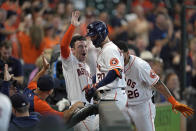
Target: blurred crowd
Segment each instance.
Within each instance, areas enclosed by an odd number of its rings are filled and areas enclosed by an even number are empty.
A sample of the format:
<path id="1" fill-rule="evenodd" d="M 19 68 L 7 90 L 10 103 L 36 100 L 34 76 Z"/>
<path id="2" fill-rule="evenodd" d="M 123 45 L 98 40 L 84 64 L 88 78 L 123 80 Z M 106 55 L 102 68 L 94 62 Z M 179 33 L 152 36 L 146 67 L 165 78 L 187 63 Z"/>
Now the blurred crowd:
<path id="1" fill-rule="evenodd" d="M 47 102 L 51 105 L 56 105 L 57 102 L 67 97 L 65 83 L 62 72 L 62 67 L 60 59 L 60 54 L 59 43 L 70 22 L 71 12 L 78 8 L 80 2 L 84 4 L 86 0 L 76 0 L 79 2 L 73 2 L 69 0 L 21 0 L 6 0 L 1 4 L 0 13 L 0 77 L 3 82 L 5 76 L 4 72 L 5 64 L 8 64 L 8 69 L 9 73 L 14 75 L 10 88 L 9 97 L 10 97 L 18 91 L 23 92 L 29 83 L 43 67 L 41 54 L 43 54 L 51 66 L 48 74 L 55 78 L 55 85 L 56 87 L 52 95 L 47 98 Z M 94 7 L 83 5 L 82 14 L 80 18 L 81 23 L 80 28 L 75 31 L 75 33 L 85 36 L 87 32 L 86 29 L 87 25 L 97 19 L 103 21 L 107 24 L 109 31 L 109 38 L 113 41 L 123 40 L 129 42 L 129 48 L 132 54 L 140 57 L 149 62 L 153 69 L 165 83 L 177 100 L 180 100 L 180 88 L 181 64 L 180 66 L 181 56 L 180 48 L 181 42 L 181 28 L 182 24 L 180 20 L 180 14 L 182 7 L 181 3 L 176 2 L 173 9 L 168 9 L 163 1 L 155 3 L 149 0 L 132 0 L 129 12 L 126 8 L 127 6 L 125 1 L 117 3 L 111 14 L 105 10 L 102 11 L 98 10 Z M 186 45 L 186 56 L 187 60 L 186 69 L 186 75 L 187 79 L 186 84 L 186 88 L 183 93 L 184 100 L 190 104 L 188 105 L 196 106 L 193 101 L 196 100 L 196 32 L 196 10 L 192 9 L 186 9 L 186 20 L 187 24 L 186 29 L 188 42 Z M 167 101 L 159 94 L 155 94 L 155 103 Z M 184 4 L 191 5 L 196 5 L 195 0 L 186 0 Z M 0 111 L 0 118 L 1 116 L 1 109 Z"/>

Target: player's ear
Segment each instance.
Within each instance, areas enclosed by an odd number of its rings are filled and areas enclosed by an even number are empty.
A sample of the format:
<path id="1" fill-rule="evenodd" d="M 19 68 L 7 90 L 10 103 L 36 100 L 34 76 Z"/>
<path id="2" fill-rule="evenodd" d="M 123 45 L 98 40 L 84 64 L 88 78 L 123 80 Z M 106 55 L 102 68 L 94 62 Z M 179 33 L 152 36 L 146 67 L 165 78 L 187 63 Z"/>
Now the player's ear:
<path id="1" fill-rule="evenodd" d="M 129 49 L 127 52 L 127 55 L 130 55 L 131 54 Z"/>
<path id="2" fill-rule="evenodd" d="M 73 54 L 74 56 L 75 54 L 75 49 L 73 48 L 71 48 L 71 50 Z"/>

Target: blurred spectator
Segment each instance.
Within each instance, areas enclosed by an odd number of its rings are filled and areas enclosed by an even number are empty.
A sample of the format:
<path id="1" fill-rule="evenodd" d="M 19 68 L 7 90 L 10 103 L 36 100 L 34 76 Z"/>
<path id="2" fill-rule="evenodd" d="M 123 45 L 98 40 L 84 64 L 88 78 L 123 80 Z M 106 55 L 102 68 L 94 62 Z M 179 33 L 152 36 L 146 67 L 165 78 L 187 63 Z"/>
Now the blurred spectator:
<path id="1" fill-rule="evenodd" d="M 61 39 L 63 36 L 63 34 L 66 29 L 66 24 L 64 24 L 64 23 L 59 16 L 54 16 L 52 21 L 51 22 L 53 26 L 54 30 L 54 35 L 55 33 L 56 37 L 59 37 Z"/>
<path id="2" fill-rule="evenodd" d="M 142 53 L 141 51 L 140 58 L 148 62 L 154 71 L 153 66 L 153 61 L 154 57 L 152 53 L 149 51 L 143 51 Z M 157 73 L 156 71 L 155 73 Z"/>
<path id="3" fill-rule="evenodd" d="M 0 42 L 1 42 L 7 39 L 7 35 L 11 35 L 11 34 L 15 33 L 15 30 L 7 30 L 4 25 L 4 23 L 7 17 L 7 12 L 5 10 L 1 9 L 0 10 Z"/>
<path id="4" fill-rule="evenodd" d="M 137 16 L 136 20 L 135 21 L 135 25 L 133 29 L 136 35 L 143 39 L 145 40 L 143 41 L 145 41 L 147 45 L 146 46 L 148 45 L 149 41 L 149 33 L 148 35 L 150 27 L 148 22 L 145 17 L 144 10 L 142 7 L 143 6 L 138 6 L 140 5 L 136 6 L 133 8 L 133 14 L 134 12 Z"/>
<path id="5" fill-rule="evenodd" d="M 23 74 L 23 70 L 21 62 L 17 59 L 11 56 L 11 52 L 12 48 L 11 44 L 9 41 L 5 41 L 1 43 L 0 46 L 0 69 L 2 73 L 4 70 L 4 65 L 7 64 L 8 64 L 10 74 L 14 74 L 14 77 L 12 77 L 16 80 L 21 84 L 23 84 L 23 78 L 24 80 Z"/>
<path id="6" fill-rule="evenodd" d="M 44 29 L 44 36 L 43 40 L 45 44 L 45 49 L 52 48 L 54 48 L 52 47 L 59 43 L 60 39 L 59 36 L 57 36 L 55 31 L 53 25 L 49 23 L 46 23 Z"/>
<path id="7" fill-rule="evenodd" d="M 19 1 L 17 0 L 9 0 L 5 2 L 1 5 L 1 9 L 2 8 L 6 10 L 11 10 L 17 12 L 18 15 L 19 13 L 20 15 L 21 11 L 19 4 Z"/>
<path id="8" fill-rule="evenodd" d="M 1 8 L 6 10 L 7 11 L 12 11 L 18 14 L 16 15 L 18 16 L 14 24 L 15 28 L 17 28 L 20 21 L 20 16 L 22 12 L 21 8 L 19 4 L 19 0 L 6 0 L 6 2 L 4 2 L 1 6 Z"/>
<path id="9" fill-rule="evenodd" d="M 43 42 L 44 33 L 42 29 L 38 26 L 37 25 L 33 25 L 26 31 L 28 32 L 19 32 L 18 37 L 19 42 L 21 47 L 22 58 L 23 58 L 25 64 L 35 64 L 36 59 L 38 58 L 43 50 L 45 44 Z"/>
<path id="10" fill-rule="evenodd" d="M 194 39 L 191 39 L 189 47 L 190 49 L 189 53 L 189 57 L 192 61 L 193 64 L 192 69 L 192 81 L 191 85 L 195 88 L 196 88 L 196 82 L 195 84 L 196 76 L 196 38 L 192 38 Z"/>
<path id="11" fill-rule="evenodd" d="M 163 69 L 164 64 L 162 59 L 158 57 L 155 57 L 153 60 L 152 67 L 154 71 L 155 71 L 158 76 L 159 74 L 160 79 L 163 80 L 164 68 Z"/>
<path id="12" fill-rule="evenodd" d="M 17 25 L 16 27 L 15 25 L 17 18 L 17 13 L 13 11 L 9 10 L 7 12 L 7 18 L 4 24 L 5 29 L 10 32 L 14 32 L 12 34 L 8 35 L 7 34 L 7 39 L 11 41 L 12 43 L 12 56 L 16 57 L 14 58 L 19 58 L 18 49 L 19 51 L 18 47 L 18 43 L 16 33 L 17 29 Z"/>
<path id="13" fill-rule="evenodd" d="M 146 39 L 146 38 L 141 36 L 137 36 L 135 43 L 136 47 L 138 48 L 140 53 L 143 53 L 141 52 L 146 51 L 148 44 L 148 39 Z"/>
<path id="14" fill-rule="evenodd" d="M 131 7 L 135 7 L 139 5 L 139 6 L 143 6 L 141 7 L 143 8 L 145 13 L 148 13 L 150 10 L 151 12 L 154 7 L 154 4 L 149 0 L 134 0 L 131 5 Z"/>
<path id="15" fill-rule="evenodd" d="M 174 72 L 170 72 L 166 74 L 165 79 L 165 83 L 168 88 L 174 97 L 178 100 L 180 100 L 180 93 L 179 95 L 180 87 L 180 82 L 178 77 L 176 73 Z"/>
<path id="16" fill-rule="evenodd" d="M 178 77 L 176 73 L 172 70 L 168 70 L 166 73 L 164 82 L 173 96 L 176 98 L 174 99 L 180 100 L 180 82 Z M 155 101 L 156 103 L 160 102 L 164 102 L 168 101 L 164 98 L 164 96 L 157 92 L 155 95 L 156 101 Z"/>
<path id="17" fill-rule="evenodd" d="M 178 70 L 177 64 L 178 65 L 180 61 L 179 57 L 180 59 L 180 40 L 181 40 L 180 36 L 181 32 L 180 31 L 176 31 L 174 35 L 166 45 L 162 47 L 162 49 L 160 53 L 160 57 L 163 59 L 164 63 L 164 69 L 173 68 L 171 69 Z"/>
<path id="18" fill-rule="evenodd" d="M 149 35 L 150 41 L 148 49 L 151 51 L 152 51 L 153 55 L 158 56 L 159 56 L 160 53 L 163 46 L 166 45 L 171 38 L 173 33 L 173 26 L 171 20 L 163 13 L 159 13 L 158 15 L 157 13 L 156 19 L 155 26 L 154 24 L 154 28 L 150 33 L 150 37 Z"/>
<path id="19" fill-rule="evenodd" d="M 72 2 L 68 1 L 65 2 L 61 0 L 56 6 L 56 14 L 61 17 L 62 20 L 65 21 L 63 20 L 69 21 L 71 17 L 70 15 L 73 10 L 74 10 L 74 6 Z"/>
<path id="20" fill-rule="evenodd" d="M 96 16 L 95 9 L 92 7 L 87 7 L 85 11 L 85 16 L 83 20 L 81 20 L 81 22 L 79 30 L 80 30 L 79 33 L 84 36 L 85 35 L 87 34 L 87 30 L 85 29 L 87 29 L 87 25 L 91 23 L 96 20 Z"/>
<path id="21" fill-rule="evenodd" d="M 41 70 L 43 67 L 42 59 L 42 55 L 44 55 L 47 61 L 50 61 L 51 57 L 52 50 L 51 49 L 48 49 L 44 50 L 44 53 L 38 57 L 35 63 L 35 67 L 36 66 L 34 70 L 33 68 L 33 70 L 30 74 L 29 76 L 28 83 L 32 80 L 39 71 L 41 71 Z"/>
<path id="22" fill-rule="evenodd" d="M 116 8 L 115 10 L 115 14 L 111 17 L 110 21 L 110 25 L 111 25 L 113 29 L 112 31 L 113 31 L 110 35 L 110 39 L 115 40 L 120 40 L 127 41 L 128 39 L 128 33 L 126 32 L 127 30 L 127 23 L 124 17 L 126 12 L 126 5 L 123 3 L 119 3 Z"/>
<path id="23" fill-rule="evenodd" d="M 10 100 L 8 97 L 1 93 L 0 94 L 0 131 L 7 131 L 9 126 L 10 116 L 11 118 L 11 112 L 12 108 Z"/>
<path id="24" fill-rule="evenodd" d="M 34 1 L 31 1 L 32 13 L 33 18 L 36 19 L 37 17 L 41 17 L 45 14 L 46 14 L 46 18 L 44 19 L 50 20 L 47 18 L 51 18 L 52 20 L 52 16 L 50 14 L 52 10 L 49 6 L 48 4 L 48 0 L 36 1 L 38 0 Z"/>
<path id="25" fill-rule="evenodd" d="M 85 105 L 81 102 L 76 102 L 75 105 L 74 103 L 70 109 L 66 110 L 63 112 L 59 112 L 51 108 L 49 104 L 45 101 L 48 96 L 51 95 L 54 89 L 54 84 L 55 86 L 54 80 L 51 76 L 47 75 L 44 75 L 49 67 L 49 65 L 45 57 L 42 57 L 43 63 L 43 67 L 39 73 L 37 73 L 37 74 L 29 84 L 27 89 L 26 87 L 24 91 L 25 97 L 26 95 L 30 102 L 30 111 L 38 112 L 43 115 L 47 115 L 51 114 L 60 116 L 60 117 L 64 118 L 65 122 L 66 122 L 70 119 L 72 115 L 76 110 L 77 108 L 81 108 Z"/>
<path id="26" fill-rule="evenodd" d="M 21 47 L 21 52 L 24 63 L 24 74 L 25 78 L 24 82 L 25 86 L 28 81 L 28 79 L 30 72 L 35 68 L 35 64 L 34 66 L 36 60 L 41 54 L 44 48 L 45 44 L 43 40 L 44 35 L 43 32 L 42 28 L 36 25 L 33 25 L 24 32 L 19 32 L 18 37 L 19 42 Z"/>
<path id="27" fill-rule="evenodd" d="M 13 117 L 11 120 L 9 128 L 9 131 L 15 131 L 26 130 L 24 129 L 28 130 L 31 130 L 38 124 L 40 120 L 39 121 L 39 116 L 35 115 L 36 114 L 32 115 L 29 112 L 29 107 L 30 105 L 26 97 L 21 94 L 16 94 L 14 95 L 10 98 L 12 103 L 12 108 L 13 106 L 12 112 L 14 116 Z"/>
<path id="28" fill-rule="evenodd" d="M 107 24 L 109 35 L 112 33 L 113 33 L 113 31 L 111 25 L 109 23 L 109 14 L 106 12 L 102 12 L 99 14 L 99 18 L 97 18 L 101 21 L 102 21 Z"/>
<path id="29" fill-rule="evenodd" d="M 2 84 L 1 82 L 1 87 L 0 89 L 2 93 L 10 97 L 17 93 L 18 92 L 17 83 L 14 79 L 13 81 L 13 73 L 11 76 L 8 70 L 8 66 L 9 65 L 5 64 L 4 69 L 4 78 Z"/>
<path id="30" fill-rule="evenodd" d="M 181 26 L 180 14 L 181 12 L 181 4 L 180 3 L 176 3 L 174 9 L 174 14 L 173 18 L 174 30 L 179 30 Z"/>

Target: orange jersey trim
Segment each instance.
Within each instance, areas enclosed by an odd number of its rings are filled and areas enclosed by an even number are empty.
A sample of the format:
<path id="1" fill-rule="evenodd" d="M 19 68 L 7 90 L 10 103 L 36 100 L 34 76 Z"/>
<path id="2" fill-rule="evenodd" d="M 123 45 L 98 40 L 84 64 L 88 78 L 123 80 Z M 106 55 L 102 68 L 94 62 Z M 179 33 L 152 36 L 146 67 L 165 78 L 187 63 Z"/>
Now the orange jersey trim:
<path id="1" fill-rule="evenodd" d="M 133 60 L 127 69 L 127 70 L 124 71 L 126 72 L 130 69 L 134 62 L 136 58 L 136 56 L 134 56 Z"/>
<path id="2" fill-rule="evenodd" d="M 37 87 L 37 83 L 38 82 L 32 81 L 28 84 L 28 88 L 31 90 L 38 88 Z"/>
<path id="3" fill-rule="evenodd" d="M 69 46 L 75 29 L 75 26 L 71 24 L 68 29 L 64 35 L 60 45 L 61 50 L 61 54 L 64 59 L 65 57 L 65 59 L 69 57 L 70 53 L 70 49 Z"/>

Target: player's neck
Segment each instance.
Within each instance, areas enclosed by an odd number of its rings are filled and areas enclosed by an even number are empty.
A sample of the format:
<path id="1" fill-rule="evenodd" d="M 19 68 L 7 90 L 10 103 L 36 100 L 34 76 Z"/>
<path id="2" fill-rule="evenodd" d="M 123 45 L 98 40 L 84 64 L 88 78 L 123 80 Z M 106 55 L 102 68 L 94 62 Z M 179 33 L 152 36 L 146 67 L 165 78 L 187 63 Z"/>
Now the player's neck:
<path id="1" fill-rule="evenodd" d="M 110 42 L 110 38 L 109 40 L 108 35 L 105 40 L 101 43 L 101 48 L 103 48 L 103 47 L 106 43 Z"/>
<path id="2" fill-rule="evenodd" d="M 129 62 L 130 57 L 131 56 L 125 58 L 124 66 L 125 65 L 126 66 Z"/>

